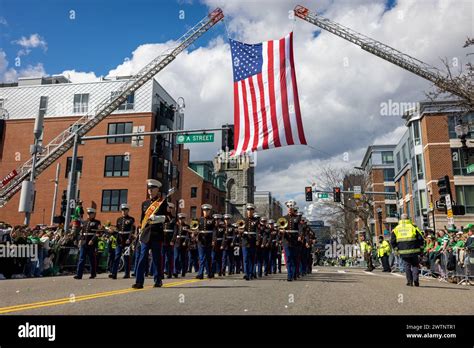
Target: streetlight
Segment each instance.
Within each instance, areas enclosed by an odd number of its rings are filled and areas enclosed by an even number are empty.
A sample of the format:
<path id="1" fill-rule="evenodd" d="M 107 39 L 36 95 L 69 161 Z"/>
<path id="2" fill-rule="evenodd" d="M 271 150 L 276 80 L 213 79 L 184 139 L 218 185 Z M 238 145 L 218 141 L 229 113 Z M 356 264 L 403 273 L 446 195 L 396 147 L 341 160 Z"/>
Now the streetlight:
<path id="1" fill-rule="evenodd" d="M 376 210 L 379 224 L 379 229 L 382 236 L 383 236 L 382 225 L 382 209 L 379 205 Z"/>
<path id="2" fill-rule="evenodd" d="M 460 119 L 455 127 L 455 132 L 458 138 L 461 140 L 463 156 L 464 164 L 467 165 L 469 164 L 469 148 L 467 147 L 466 140 L 467 135 L 468 137 L 469 131 L 469 124 L 464 123 L 461 119 Z"/>

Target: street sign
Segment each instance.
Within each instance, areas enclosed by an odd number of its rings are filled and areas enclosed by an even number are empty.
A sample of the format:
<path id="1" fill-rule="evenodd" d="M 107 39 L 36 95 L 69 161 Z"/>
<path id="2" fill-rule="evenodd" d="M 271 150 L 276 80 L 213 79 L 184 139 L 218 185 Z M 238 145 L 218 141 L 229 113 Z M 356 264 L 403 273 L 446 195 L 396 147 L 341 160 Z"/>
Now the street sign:
<path id="1" fill-rule="evenodd" d="M 448 225 L 452 226 L 453 224 L 454 226 L 453 213 L 451 201 L 451 198 L 449 194 L 445 196 L 446 205 Z"/>
<path id="2" fill-rule="evenodd" d="M 329 198 L 329 194 L 327 193 L 318 193 L 318 198 Z"/>
<path id="3" fill-rule="evenodd" d="M 354 186 L 354 199 L 360 199 L 361 197 L 361 186 Z"/>
<path id="4" fill-rule="evenodd" d="M 469 174 L 474 172 L 474 164 L 470 164 L 467 168 L 467 173 Z"/>
<path id="5" fill-rule="evenodd" d="M 200 133 L 198 134 L 194 134 L 178 135 L 176 139 L 177 144 L 192 143 L 214 142 L 214 133 Z"/>
<path id="6" fill-rule="evenodd" d="M 19 174 L 17 172 L 14 168 L 3 180 L 2 178 L 1 184 L 2 182 L 2 187 L 6 185 L 14 178 Z"/>

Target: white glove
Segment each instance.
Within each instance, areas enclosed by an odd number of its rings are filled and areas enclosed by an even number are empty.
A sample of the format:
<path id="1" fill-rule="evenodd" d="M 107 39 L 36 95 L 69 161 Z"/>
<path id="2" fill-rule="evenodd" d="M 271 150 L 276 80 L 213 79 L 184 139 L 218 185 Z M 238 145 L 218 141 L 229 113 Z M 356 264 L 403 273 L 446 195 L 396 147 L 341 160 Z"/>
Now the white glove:
<path id="1" fill-rule="evenodd" d="M 165 221 L 166 217 L 163 215 L 151 215 L 149 219 L 153 224 L 160 223 L 166 222 Z"/>

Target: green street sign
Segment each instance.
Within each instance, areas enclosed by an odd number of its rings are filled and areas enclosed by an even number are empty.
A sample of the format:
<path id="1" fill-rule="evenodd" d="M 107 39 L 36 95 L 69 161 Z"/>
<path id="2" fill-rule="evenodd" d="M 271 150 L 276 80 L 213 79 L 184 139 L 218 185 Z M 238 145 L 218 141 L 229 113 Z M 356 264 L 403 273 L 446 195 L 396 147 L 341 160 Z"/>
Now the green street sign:
<path id="1" fill-rule="evenodd" d="M 327 193 L 318 193 L 318 198 L 329 198 L 329 194 Z"/>
<path id="2" fill-rule="evenodd" d="M 195 134 L 179 135 L 176 138 L 176 140 L 177 144 L 192 143 L 214 142 L 214 133 L 197 133 L 199 134 Z"/>
<path id="3" fill-rule="evenodd" d="M 470 164 L 467 168 L 467 173 L 470 174 L 468 173 L 473 173 L 474 171 L 474 164 Z"/>

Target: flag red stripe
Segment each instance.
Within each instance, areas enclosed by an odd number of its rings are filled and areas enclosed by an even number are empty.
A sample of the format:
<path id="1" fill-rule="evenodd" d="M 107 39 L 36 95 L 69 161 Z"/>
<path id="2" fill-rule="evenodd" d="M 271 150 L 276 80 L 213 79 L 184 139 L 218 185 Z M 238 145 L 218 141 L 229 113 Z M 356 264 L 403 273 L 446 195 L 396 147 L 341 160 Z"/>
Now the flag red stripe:
<path id="1" fill-rule="evenodd" d="M 242 152 L 248 151 L 247 150 L 250 137 L 249 117 L 248 112 L 247 93 L 245 84 L 245 80 L 241 80 L 242 96 L 244 107 L 244 126 L 245 124 L 244 133 L 244 142 L 242 148 Z"/>
<path id="2" fill-rule="evenodd" d="M 296 80 L 296 75 L 294 63 L 293 46 L 293 31 L 290 34 L 290 59 L 291 73 L 293 92 L 293 97 L 295 105 L 295 111 L 297 124 L 298 132 L 300 143 L 305 145 L 307 144 L 303 128 L 300 109 L 298 92 Z"/>
<path id="3" fill-rule="evenodd" d="M 253 116 L 254 132 L 252 149 L 250 150 L 254 151 L 257 149 L 259 137 L 259 129 L 257 112 L 256 97 L 255 87 L 254 86 L 252 77 L 248 77 L 250 92 L 252 107 Z"/>
<path id="4" fill-rule="evenodd" d="M 278 124 L 276 114 L 275 96 L 274 81 L 274 64 L 273 45 L 273 41 L 269 40 L 268 43 L 268 73 L 269 93 L 270 109 L 272 125 L 274 141 L 274 147 L 280 147 L 281 145 L 279 137 Z"/>
<path id="5" fill-rule="evenodd" d="M 292 135 L 291 126 L 289 118 L 288 104 L 287 87 L 286 82 L 285 53 L 285 38 L 279 40 L 280 72 L 280 82 L 281 102 L 286 139 L 287 145 L 293 145 L 294 143 Z"/>
<path id="6" fill-rule="evenodd" d="M 263 149 L 268 149 L 268 131 L 267 127 L 266 110 L 265 105 L 264 90 L 263 83 L 262 74 L 258 74 L 257 77 L 258 84 L 258 88 L 260 92 L 260 104 L 263 123 Z"/>
<path id="7" fill-rule="evenodd" d="M 234 151 L 236 151 L 238 147 L 240 126 L 240 118 L 239 105 L 238 86 L 238 82 L 234 82 Z"/>

